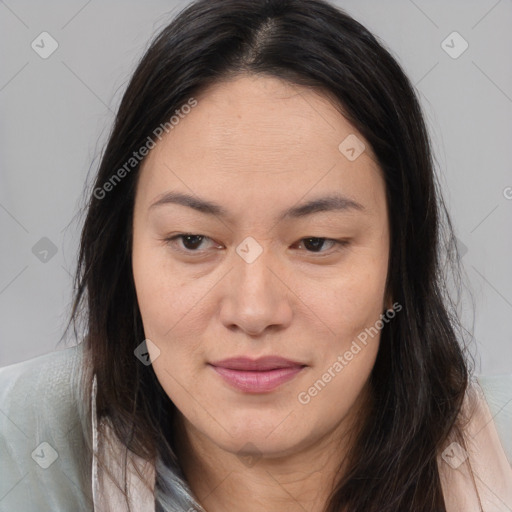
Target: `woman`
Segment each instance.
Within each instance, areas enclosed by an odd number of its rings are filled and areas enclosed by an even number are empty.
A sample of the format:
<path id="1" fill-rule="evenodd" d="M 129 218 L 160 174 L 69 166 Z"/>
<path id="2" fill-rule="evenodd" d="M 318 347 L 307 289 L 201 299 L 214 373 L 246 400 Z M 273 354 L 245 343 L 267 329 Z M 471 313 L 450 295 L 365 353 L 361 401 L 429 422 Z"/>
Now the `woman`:
<path id="1" fill-rule="evenodd" d="M 208 510 L 351 512 L 511 510 L 512 473 L 481 389 L 471 381 L 456 317 L 446 296 L 441 264 L 447 253 L 457 273 L 450 226 L 435 179 L 429 141 L 416 95 L 399 65 L 365 28 L 341 11 L 321 0 L 200 0 L 191 4 L 155 39 L 138 66 L 124 96 L 92 190 L 81 240 L 73 320 L 83 322 L 87 335 L 80 346 L 61 359 L 59 379 L 69 386 L 65 411 L 77 424 L 60 437 L 46 427 L 47 444 L 38 445 L 31 458 L 47 465 L 57 451 L 78 494 L 62 476 L 51 477 L 39 497 L 40 510 L 63 507 L 104 510 Z M 19 367 L 3 372 L 5 383 L 21 373 Z M 2 400 L 14 410 L 13 389 Z M 56 369 L 47 356 L 37 367 Z"/>

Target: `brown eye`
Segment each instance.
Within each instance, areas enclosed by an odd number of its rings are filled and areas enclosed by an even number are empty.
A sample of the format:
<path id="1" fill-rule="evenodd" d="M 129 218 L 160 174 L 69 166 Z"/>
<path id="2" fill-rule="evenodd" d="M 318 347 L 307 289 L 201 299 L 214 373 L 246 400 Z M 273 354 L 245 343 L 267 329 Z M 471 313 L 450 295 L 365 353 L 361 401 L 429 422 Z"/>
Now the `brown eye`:
<path id="1" fill-rule="evenodd" d="M 190 250 L 194 250 L 197 249 L 205 238 L 203 235 L 180 235 L 181 240 L 182 238 L 183 245 L 186 249 Z"/>
<path id="2" fill-rule="evenodd" d="M 173 246 L 176 250 L 181 251 L 187 253 L 200 253 L 204 251 L 208 248 L 207 241 L 213 242 L 210 238 L 204 235 L 187 233 L 182 233 L 165 239 L 168 245 Z"/>
<path id="3" fill-rule="evenodd" d="M 309 237 L 307 238 L 303 238 L 300 245 L 302 245 L 310 252 L 326 252 L 321 250 L 324 248 L 325 241 L 331 244 L 330 248 L 331 248 L 338 243 L 337 241 L 325 238 L 313 237 Z"/>
<path id="4" fill-rule="evenodd" d="M 304 246 L 308 251 L 317 252 L 321 252 L 322 247 L 323 248 L 326 241 L 333 242 L 335 241 L 333 240 L 329 240 L 326 238 L 318 238 L 313 237 L 309 238 L 303 238 L 304 242 Z"/>

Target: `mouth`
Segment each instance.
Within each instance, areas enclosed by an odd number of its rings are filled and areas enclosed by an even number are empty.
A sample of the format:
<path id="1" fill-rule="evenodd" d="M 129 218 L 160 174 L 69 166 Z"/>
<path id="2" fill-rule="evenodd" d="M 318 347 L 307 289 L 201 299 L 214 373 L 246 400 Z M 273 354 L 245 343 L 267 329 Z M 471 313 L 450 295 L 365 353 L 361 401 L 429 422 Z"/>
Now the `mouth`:
<path id="1" fill-rule="evenodd" d="M 256 359 L 252 359 L 244 357 L 232 358 L 214 362 L 209 364 L 218 375 L 228 384 L 235 389 L 248 393 L 267 393 L 274 390 L 295 377 L 307 366 L 303 364 L 276 356 L 267 356 Z"/>

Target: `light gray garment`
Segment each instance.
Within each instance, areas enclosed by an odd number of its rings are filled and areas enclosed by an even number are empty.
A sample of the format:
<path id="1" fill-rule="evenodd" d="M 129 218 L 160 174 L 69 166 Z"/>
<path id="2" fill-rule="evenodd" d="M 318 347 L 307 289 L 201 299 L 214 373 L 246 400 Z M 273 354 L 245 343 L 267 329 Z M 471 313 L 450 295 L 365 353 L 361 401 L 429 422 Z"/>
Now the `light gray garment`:
<path id="1" fill-rule="evenodd" d="M 80 373 L 80 357 L 82 349 L 82 345 L 51 353 L 0 369 L 0 512 L 43 512 L 74 511 L 79 512 L 93 510 L 91 479 L 92 458 L 87 448 L 88 420 L 82 417 L 77 394 L 76 380 Z"/>
<path id="2" fill-rule="evenodd" d="M 83 344 L 34 358 L 23 362 L 0 368 L 0 512 L 115 512 L 122 512 L 128 509 L 113 483 L 100 469 L 92 452 L 93 446 L 108 461 L 119 482 L 124 474 L 117 463 L 123 457 L 120 453 L 123 447 L 117 440 L 113 441 L 113 452 L 107 453 L 110 436 L 98 437 L 96 417 L 88 417 L 83 397 L 79 394 L 82 364 Z M 175 468 L 160 468 L 165 476 L 165 504 L 161 505 L 166 511 L 183 512 L 202 509 L 193 498 L 187 483 Z M 132 512 L 155 510 L 154 496 L 148 494 L 143 485 L 133 477 L 131 462 L 136 459 L 140 464 L 142 459 L 129 457 L 128 471 Z M 94 391 L 89 399 L 94 409 L 95 395 Z"/>

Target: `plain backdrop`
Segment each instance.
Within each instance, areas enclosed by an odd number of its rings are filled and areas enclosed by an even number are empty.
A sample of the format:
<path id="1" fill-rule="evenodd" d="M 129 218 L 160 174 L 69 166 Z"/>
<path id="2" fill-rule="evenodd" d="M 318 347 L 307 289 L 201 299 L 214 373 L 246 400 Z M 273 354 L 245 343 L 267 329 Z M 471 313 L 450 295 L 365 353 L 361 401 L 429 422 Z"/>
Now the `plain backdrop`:
<path id="1" fill-rule="evenodd" d="M 73 273 L 81 218 L 77 217 L 88 172 L 94 174 L 119 101 L 134 67 L 151 39 L 188 1 L 56 1 L 0 0 L 0 36 L 1 46 L 0 89 L 1 126 L 0 145 L 0 367 L 65 347 L 58 344 L 70 310 Z M 417 88 L 432 138 L 441 186 L 455 227 L 467 279 L 475 303 L 474 320 L 470 300 L 462 301 L 461 313 L 474 340 L 478 374 L 512 373 L 512 236 L 512 0 L 477 0 L 343 0 L 335 2 L 371 30 L 398 60 Z M 56 50 L 44 59 L 41 55 L 57 46 Z"/>

